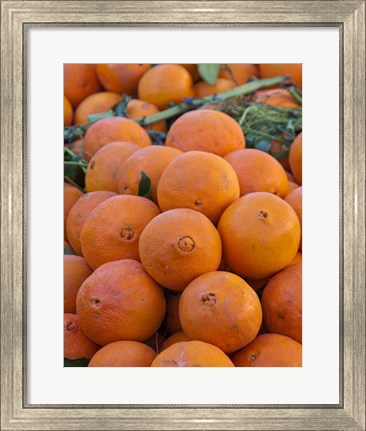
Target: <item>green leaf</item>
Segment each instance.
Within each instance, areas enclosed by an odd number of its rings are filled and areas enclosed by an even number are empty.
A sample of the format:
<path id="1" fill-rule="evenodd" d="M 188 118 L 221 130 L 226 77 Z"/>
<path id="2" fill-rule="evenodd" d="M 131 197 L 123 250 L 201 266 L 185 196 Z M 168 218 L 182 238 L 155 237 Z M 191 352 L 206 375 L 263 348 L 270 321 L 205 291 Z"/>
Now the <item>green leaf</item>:
<path id="1" fill-rule="evenodd" d="M 198 64 L 198 70 L 201 77 L 204 80 L 210 84 L 215 84 L 217 80 L 221 68 L 221 64 Z"/>
<path id="2" fill-rule="evenodd" d="M 87 367 L 90 359 L 82 358 L 74 360 L 69 360 L 71 359 L 64 358 L 64 367 Z"/>
<path id="3" fill-rule="evenodd" d="M 138 192 L 138 196 L 146 197 L 150 197 L 151 193 L 151 182 L 150 178 L 146 175 L 144 171 L 141 171 L 141 179 L 139 185 Z"/>
<path id="4" fill-rule="evenodd" d="M 65 245 L 64 246 L 64 255 L 75 255 L 75 252 L 70 248 Z"/>
<path id="5" fill-rule="evenodd" d="M 109 110 L 109 111 L 102 113 L 90 115 L 87 117 L 89 123 L 93 123 L 101 119 L 112 117 L 114 116 L 114 114 L 113 110 Z"/>
<path id="6" fill-rule="evenodd" d="M 268 153 L 271 147 L 271 143 L 265 140 L 261 140 L 255 144 L 255 147 L 258 149 Z"/>

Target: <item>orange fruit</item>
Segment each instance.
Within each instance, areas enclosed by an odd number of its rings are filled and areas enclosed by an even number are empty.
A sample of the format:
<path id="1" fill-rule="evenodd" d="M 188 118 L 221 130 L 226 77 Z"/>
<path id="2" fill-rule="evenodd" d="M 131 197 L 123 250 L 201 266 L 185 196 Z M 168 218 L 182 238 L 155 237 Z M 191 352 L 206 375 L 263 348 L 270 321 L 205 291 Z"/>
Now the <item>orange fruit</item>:
<path id="1" fill-rule="evenodd" d="M 250 78 L 258 76 L 258 70 L 255 64 L 224 64 L 219 74 L 219 78 L 224 78 L 232 81 L 237 85 L 242 85 L 248 82 Z M 230 68 L 230 70 L 227 69 Z"/>
<path id="2" fill-rule="evenodd" d="M 302 184 L 302 131 L 295 139 L 291 145 L 290 149 L 289 158 L 290 168 L 296 182 L 300 185 Z"/>
<path id="3" fill-rule="evenodd" d="M 232 367 L 234 366 L 232 362 L 225 353 L 215 346 L 201 341 L 188 341 L 186 342 L 179 342 L 172 345 L 157 355 L 157 356 L 152 363 L 151 367 Z"/>
<path id="4" fill-rule="evenodd" d="M 255 192 L 265 192 L 272 193 L 280 197 L 284 197 L 288 194 L 289 190 L 288 180 L 285 171 L 281 165 L 274 157 L 263 151 L 255 149 L 243 149 L 232 152 L 225 156 L 225 160 L 232 166 L 238 177 L 240 188 L 240 196 Z"/>
<path id="5" fill-rule="evenodd" d="M 150 367 L 152 362 L 156 356 L 156 352 L 150 347 L 142 343 L 134 341 L 117 341 L 106 345 L 99 350 L 92 358 L 87 367 Z"/>
<path id="6" fill-rule="evenodd" d="M 86 336 L 81 329 L 78 318 L 77 314 L 68 313 L 64 313 L 64 358 L 71 360 L 82 359 L 82 358 L 89 359 L 95 354 L 100 347 L 90 340 Z"/>
<path id="7" fill-rule="evenodd" d="M 133 119 L 138 119 L 142 118 L 156 114 L 161 111 L 154 105 L 145 101 L 137 99 L 133 99 L 128 102 L 126 109 L 126 114 L 128 118 Z M 153 130 L 161 132 L 166 132 L 166 122 L 167 121 L 163 120 L 152 124 L 148 126 L 144 126 L 144 130 Z"/>
<path id="8" fill-rule="evenodd" d="M 169 103 L 179 103 L 183 102 L 184 98 L 193 96 L 193 81 L 189 72 L 183 67 L 177 64 L 161 64 L 150 69 L 143 75 L 138 84 L 138 98 L 142 100 L 146 101 L 155 105 L 160 109 L 166 109 Z"/>
<path id="9" fill-rule="evenodd" d="M 288 91 L 282 88 L 275 88 L 271 89 L 257 90 L 253 98 L 255 102 L 264 103 L 273 106 L 285 108 L 297 108 L 300 106 L 299 104 Z"/>
<path id="10" fill-rule="evenodd" d="M 98 114 L 106 112 L 113 106 L 123 98 L 120 94 L 111 92 L 100 92 L 91 95 L 84 99 L 78 106 L 75 111 L 75 117 L 74 124 L 79 125 L 88 124 L 88 115 Z"/>
<path id="11" fill-rule="evenodd" d="M 186 335 L 183 331 L 179 331 L 170 336 L 163 344 L 161 350 L 162 351 L 174 344 L 179 342 L 186 341 L 191 341 L 191 338 Z"/>
<path id="12" fill-rule="evenodd" d="M 79 155 L 82 157 L 84 157 L 83 148 L 84 141 L 82 138 L 75 141 L 71 144 L 70 148 L 75 155 Z"/>
<path id="13" fill-rule="evenodd" d="M 226 160 L 214 154 L 201 151 L 191 151 L 180 155 L 173 160 L 166 168 L 160 178 L 157 189 L 158 204 L 162 211 L 165 211 L 176 208 L 189 208 L 200 212 L 206 216 L 216 225 L 221 215 L 226 208 L 239 197 L 239 184 L 237 176 L 234 170 Z"/>
<path id="14" fill-rule="evenodd" d="M 297 183 L 290 181 L 289 182 L 289 193 L 290 193 L 294 190 L 300 187 Z"/>
<path id="15" fill-rule="evenodd" d="M 273 277 L 264 289 L 261 300 L 262 304 L 264 321 L 269 331 L 273 333 L 285 335 L 301 343 L 302 341 L 302 264 L 296 264 L 287 267 Z"/>
<path id="16" fill-rule="evenodd" d="M 77 312 L 81 328 L 90 339 L 102 346 L 117 341 L 125 340 L 144 341 L 158 329 L 164 317 L 165 311 L 165 299 L 163 291 L 150 277 L 139 262 L 129 259 L 106 263 L 98 268 L 80 287 L 77 297 Z"/>
<path id="17" fill-rule="evenodd" d="M 68 239 L 73 249 L 78 255 L 82 255 L 82 252 L 80 240 L 81 231 L 87 218 L 93 209 L 99 204 L 109 198 L 116 195 L 115 193 L 106 191 L 99 191 L 97 192 L 87 193 L 81 196 L 70 211 L 67 219 L 67 223 L 66 228 Z"/>
<path id="18" fill-rule="evenodd" d="M 256 291 L 260 290 L 262 288 L 267 284 L 271 277 L 264 277 L 266 278 L 256 279 L 248 279 L 248 277 L 245 281 Z"/>
<path id="19" fill-rule="evenodd" d="M 179 316 L 179 302 L 180 296 L 173 294 L 169 294 L 166 296 L 167 310 L 167 314 L 166 318 L 165 325 L 169 333 L 173 334 L 182 330 L 182 328 Z"/>
<path id="20" fill-rule="evenodd" d="M 293 208 L 300 222 L 301 227 L 302 225 L 302 188 L 301 186 L 292 191 L 285 197 L 285 201 Z M 300 243 L 300 250 L 302 247 L 302 240 Z"/>
<path id="21" fill-rule="evenodd" d="M 150 190 L 152 199 L 157 203 L 157 189 L 160 178 L 167 166 L 178 156 L 183 153 L 175 148 L 153 145 L 141 149 L 132 155 L 122 164 L 120 166 L 116 180 L 118 190 L 120 194 L 138 195 L 139 187 L 143 172 L 148 176 L 151 182 Z"/>
<path id="22" fill-rule="evenodd" d="M 286 170 L 286 174 L 289 181 L 294 182 L 295 182 L 295 179 L 291 173 Z"/>
<path id="23" fill-rule="evenodd" d="M 198 81 L 200 79 L 200 75 L 199 73 L 197 64 L 180 64 L 180 66 L 184 67 L 190 74 L 194 82 Z"/>
<path id="24" fill-rule="evenodd" d="M 228 79 L 218 78 L 215 84 L 209 84 L 208 82 L 202 81 L 197 82 L 193 87 L 194 91 L 194 96 L 200 98 L 205 98 L 205 97 L 219 93 L 225 92 L 235 87 L 234 83 Z"/>
<path id="25" fill-rule="evenodd" d="M 118 193 L 118 185 L 116 179 L 118 171 L 123 164 L 130 156 L 132 154 L 142 148 L 137 145 L 129 142 L 120 142 L 116 141 L 105 145 L 97 151 L 91 159 L 88 165 L 85 177 L 85 187 L 88 192 L 99 191 L 110 191 Z"/>
<path id="26" fill-rule="evenodd" d="M 285 171 L 290 169 L 288 157 L 287 152 L 288 151 L 284 152 L 281 141 L 274 140 L 271 142 L 270 153 L 271 155 L 276 158 L 281 165 L 285 170 Z M 286 174 L 287 176 L 287 171 Z"/>
<path id="27" fill-rule="evenodd" d="M 91 211 L 82 228 L 80 238 L 83 256 L 85 257 L 89 265 L 94 269 L 107 262 L 123 259 L 131 259 L 140 260 L 138 248 L 139 240 L 141 234 L 147 224 L 156 216 L 160 213 L 159 209 L 154 203 L 147 199 L 142 197 L 124 195 L 122 196 L 114 196 L 101 203 Z"/>
<path id="28" fill-rule="evenodd" d="M 294 84 L 300 87 L 302 86 L 302 64 L 260 64 L 259 67 L 260 73 L 262 78 L 272 78 L 272 77 L 289 75 Z"/>
<path id="29" fill-rule="evenodd" d="M 83 192 L 77 188 L 67 183 L 64 183 L 64 239 L 68 241 L 66 229 L 66 226 L 68 215 L 71 209 L 76 202 L 83 194 Z"/>
<path id="30" fill-rule="evenodd" d="M 213 153 L 223 157 L 233 151 L 245 148 L 245 140 L 244 135 L 238 123 L 232 118 L 223 112 L 205 109 L 199 109 L 184 114 L 175 121 L 168 132 L 166 140 L 166 145 L 176 148 L 184 152 L 195 150 Z"/>
<path id="31" fill-rule="evenodd" d="M 98 77 L 102 85 L 106 90 L 121 93 L 132 95 L 137 93 L 138 82 L 143 75 L 151 66 L 150 64 L 97 64 L 97 71 Z"/>
<path id="32" fill-rule="evenodd" d="M 75 109 L 84 99 L 90 95 L 98 92 L 101 88 L 96 72 L 96 64 L 64 64 L 64 95 Z"/>
<path id="33" fill-rule="evenodd" d="M 257 337 L 253 342 L 234 354 L 232 361 L 236 367 L 302 367 L 302 345 L 288 337 L 277 334 L 264 334 Z"/>
<path id="34" fill-rule="evenodd" d="M 109 117 L 100 120 L 92 124 L 86 132 L 84 140 L 84 147 L 85 159 L 89 161 L 94 154 L 103 146 L 109 143 L 117 141 L 123 141 L 133 143 L 141 147 L 147 146 L 151 144 L 151 139 L 144 129 L 134 121 L 126 118 L 118 117 Z"/>
<path id="35" fill-rule="evenodd" d="M 259 279 L 269 276 L 279 271 L 289 264 L 295 256 L 299 246 L 301 231 L 300 224 L 295 212 L 289 204 L 282 199 L 272 194 L 264 192 L 249 193 L 243 196 L 228 207 L 223 214 L 218 225 L 218 229 L 223 243 L 223 257 L 233 271 L 244 278 Z"/>
<path id="36" fill-rule="evenodd" d="M 297 264 L 302 263 L 302 254 L 299 250 L 296 255 L 295 256 L 295 257 L 290 263 L 288 266 L 294 265 Z"/>
<path id="37" fill-rule="evenodd" d="M 181 291 L 195 278 L 204 273 L 217 270 L 221 260 L 221 242 L 219 234 L 208 218 L 198 212 L 188 209 L 175 209 L 161 214 L 153 219 L 145 228 L 140 238 L 139 245 L 139 251 L 142 264 L 151 277 L 164 287 L 177 291 Z"/>
<path id="38" fill-rule="evenodd" d="M 73 109 L 68 99 L 64 96 L 64 126 L 67 127 L 72 125 L 73 119 Z"/>
<path id="39" fill-rule="evenodd" d="M 257 335 L 262 322 L 262 311 L 259 299 L 255 292 L 243 279 L 232 273 L 221 271 L 216 271 L 201 275 L 192 281 L 182 293 L 179 304 L 179 314 L 183 330 L 190 338 L 206 342 L 215 345 L 226 353 L 235 351 L 249 344 Z"/>
<path id="40" fill-rule="evenodd" d="M 82 257 L 74 255 L 65 255 L 64 258 L 64 313 L 76 313 L 76 299 L 77 293 L 82 283 L 91 275 L 93 271 L 88 265 L 85 259 Z"/>

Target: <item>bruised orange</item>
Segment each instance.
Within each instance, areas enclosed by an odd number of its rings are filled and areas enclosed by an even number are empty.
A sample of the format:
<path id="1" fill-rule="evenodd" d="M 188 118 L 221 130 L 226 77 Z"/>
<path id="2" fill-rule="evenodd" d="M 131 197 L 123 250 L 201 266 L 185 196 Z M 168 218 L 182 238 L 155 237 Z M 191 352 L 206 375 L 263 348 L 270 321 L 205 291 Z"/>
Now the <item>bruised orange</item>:
<path id="1" fill-rule="evenodd" d="M 137 93 L 138 82 L 143 75 L 151 66 L 150 64 L 98 64 L 96 69 L 98 77 L 102 85 L 106 90 L 114 92 L 132 95 Z"/>
<path id="2" fill-rule="evenodd" d="M 75 111 L 75 117 L 74 124 L 79 125 L 88 124 L 88 115 L 98 114 L 106 112 L 113 106 L 123 98 L 120 94 L 111 92 L 100 92 L 91 95 L 84 99 L 78 106 Z"/>
<path id="3" fill-rule="evenodd" d="M 79 321 L 77 315 L 72 313 L 64 313 L 64 358 L 71 360 L 82 359 L 89 359 L 98 351 L 100 347 L 88 338 L 83 332 L 80 327 Z"/>
<path id="4" fill-rule="evenodd" d="M 64 258 L 64 313 L 76 313 L 76 299 L 77 293 L 80 287 L 85 280 L 91 275 L 93 271 L 89 266 L 84 258 L 79 256 L 73 255 L 65 255 Z"/>

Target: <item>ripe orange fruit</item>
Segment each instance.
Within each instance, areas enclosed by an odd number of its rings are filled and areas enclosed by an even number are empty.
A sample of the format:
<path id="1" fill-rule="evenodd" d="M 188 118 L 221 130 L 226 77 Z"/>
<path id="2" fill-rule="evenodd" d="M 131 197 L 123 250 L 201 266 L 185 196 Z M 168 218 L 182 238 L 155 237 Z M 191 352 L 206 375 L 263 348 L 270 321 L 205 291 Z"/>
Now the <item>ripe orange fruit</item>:
<path id="1" fill-rule="evenodd" d="M 183 67 L 177 64 L 161 64 L 150 69 L 143 75 L 138 84 L 138 98 L 142 100 L 146 101 L 155 105 L 160 109 L 166 109 L 169 103 L 179 103 L 183 102 L 184 98 L 193 96 L 193 81 L 189 72 Z"/>
<path id="2" fill-rule="evenodd" d="M 180 296 L 173 294 L 169 294 L 166 296 L 167 308 L 167 314 L 166 318 L 165 325 L 169 333 L 173 334 L 182 330 L 182 328 L 179 316 L 179 302 Z"/>
<path id="3" fill-rule="evenodd" d="M 222 157 L 233 151 L 245 148 L 245 140 L 244 135 L 238 123 L 232 118 L 223 112 L 205 109 L 199 109 L 184 114 L 175 121 L 168 132 L 166 140 L 166 145 L 176 148 L 184 152 L 195 150 L 208 152 L 216 154 Z"/>
<path id="4" fill-rule="evenodd" d="M 253 342 L 234 354 L 232 361 L 236 367 L 302 367 L 302 345 L 288 337 L 277 334 L 264 334 L 258 336 Z"/>
<path id="5" fill-rule="evenodd" d="M 103 146 L 109 143 L 117 141 L 123 141 L 133 143 L 141 147 L 147 146 L 151 144 L 151 139 L 144 129 L 134 121 L 126 118 L 118 117 L 109 117 L 100 120 L 91 125 L 85 134 L 84 143 L 84 147 L 85 159 L 89 161 L 94 154 Z"/>
<path id="6" fill-rule="evenodd" d="M 161 214 L 153 219 L 145 228 L 140 238 L 139 245 L 140 258 L 144 267 L 151 277 L 164 287 L 177 291 L 181 291 L 195 278 L 204 273 L 217 270 L 221 260 L 221 242 L 219 234 L 208 218 L 198 212 L 188 209 L 175 209 Z"/>
<path id="7" fill-rule="evenodd" d="M 232 166 L 238 176 L 241 196 L 253 192 L 265 192 L 272 193 L 280 197 L 284 197 L 288 194 L 289 190 L 288 180 L 285 171 L 281 165 L 274 157 L 263 151 L 255 149 L 243 149 L 232 152 L 225 156 L 225 160 Z"/>
<path id="8" fill-rule="evenodd" d="M 156 352 L 150 347 L 142 343 L 134 341 L 117 341 L 106 345 L 99 350 L 92 358 L 87 367 L 150 367 L 152 362 L 156 356 Z"/>
<path id="9" fill-rule="evenodd" d="M 142 197 L 124 195 L 122 196 L 114 196 L 101 203 L 91 211 L 82 228 L 80 238 L 83 256 L 85 257 L 89 265 L 94 269 L 107 262 L 123 259 L 131 259 L 140 260 L 138 248 L 139 240 L 141 234 L 147 224 L 156 216 L 160 213 L 159 209 L 154 203 L 147 199 Z"/>
<path id="10" fill-rule="evenodd" d="M 72 255 L 65 255 L 64 258 L 64 313 L 76 313 L 76 299 L 77 293 L 82 283 L 91 275 L 93 271 L 88 265 L 86 261 L 83 257 Z"/>
<path id="11" fill-rule="evenodd" d="M 200 212 L 206 216 L 216 225 L 221 215 L 226 208 L 239 197 L 239 184 L 237 176 L 234 170 L 226 160 L 214 154 L 201 151 L 191 151 L 180 155 L 173 160 L 166 168 L 161 176 L 157 189 L 158 204 L 162 211 L 165 211 L 176 208 L 189 208 Z"/>
<path id="12" fill-rule="evenodd" d="M 88 165 L 85 177 L 85 186 L 87 191 L 90 192 L 102 190 L 107 191 L 112 191 L 118 193 L 118 184 L 116 180 L 117 174 L 120 168 L 127 159 L 135 152 L 141 149 L 138 145 L 128 142 L 120 142 L 116 141 L 105 145 L 96 152 L 90 161 Z"/>
<path id="13" fill-rule="evenodd" d="M 157 189 L 160 178 L 167 166 L 178 156 L 183 153 L 175 148 L 153 145 L 144 148 L 131 155 L 124 163 L 120 165 L 116 179 L 117 188 L 120 194 L 138 195 L 139 187 L 143 171 L 148 176 L 151 182 L 150 190 L 152 199 L 157 203 Z"/>
<path id="14" fill-rule="evenodd" d="M 108 111 L 113 106 L 123 98 L 120 94 L 111 92 L 100 92 L 91 95 L 84 99 L 78 106 L 75 111 L 75 119 L 74 124 L 79 125 L 88 124 L 88 115 L 103 113 Z"/>
<path id="15" fill-rule="evenodd" d="M 194 82 L 198 81 L 200 79 L 200 75 L 199 73 L 197 64 L 180 64 L 180 66 L 184 67 L 190 74 Z"/>
<path id="16" fill-rule="evenodd" d="M 300 187 L 297 183 L 290 181 L 289 182 L 289 193 L 296 189 Z"/>
<path id="17" fill-rule="evenodd" d="M 128 102 L 126 109 L 126 114 L 128 118 L 133 119 L 138 119 L 153 115 L 159 113 L 160 111 L 156 106 L 152 104 L 142 100 L 137 99 L 133 99 Z M 144 130 L 154 130 L 162 132 L 166 132 L 166 122 L 167 121 L 163 120 L 152 124 L 148 126 L 144 126 Z"/>
<path id="18" fill-rule="evenodd" d="M 156 357 L 152 363 L 151 367 L 232 367 L 234 366 L 232 362 L 225 353 L 215 346 L 201 341 L 188 341 L 186 342 L 179 342 L 172 345 L 163 351 Z"/>
<path id="19" fill-rule="evenodd" d="M 261 300 L 262 302 L 264 321 L 269 331 L 273 333 L 285 335 L 301 343 L 302 341 L 302 264 L 295 264 L 287 267 L 273 277 L 264 289 Z"/>
<path id="20" fill-rule="evenodd" d="M 66 229 L 67 218 L 70 211 L 73 206 L 76 202 L 83 194 L 84 193 L 77 188 L 67 183 L 64 183 L 64 239 L 68 241 Z"/>
<path id="21" fill-rule="evenodd" d="M 289 160 L 291 171 L 297 183 L 300 185 L 302 184 L 302 131 L 295 139 L 291 145 L 290 150 L 289 156 Z"/>
<path id="22" fill-rule="evenodd" d="M 72 360 L 80 359 L 84 358 L 89 359 L 95 354 L 100 347 L 97 345 L 86 336 L 81 329 L 80 326 L 77 315 L 70 313 L 64 313 L 64 358 Z"/>
<path id="23" fill-rule="evenodd" d="M 288 266 L 294 265 L 297 264 L 302 263 L 302 254 L 299 250 L 296 255 L 295 256 L 295 257 L 290 263 Z"/>
<path id="24" fill-rule="evenodd" d="M 191 341 L 191 338 L 186 335 L 183 331 L 180 331 L 175 333 L 168 338 L 166 340 L 163 344 L 161 350 L 162 351 L 174 344 L 179 342 L 186 341 Z"/>
<path id="25" fill-rule="evenodd" d="M 299 221 L 292 207 L 282 199 L 272 194 L 264 192 L 246 194 L 228 207 L 223 214 L 218 225 L 218 229 L 223 243 L 223 253 L 224 259 L 233 271 L 244 278 L 259 279 L 269 276 L 279 271 L 289 264 L 295 256 L 299 246 L 301 230 Z"/>
<path id="26" fill-rule="evenodd" d="M 264 103 L 269 105 L 274 106 L 285 108 L 298 108 L 299 104 L 292 96 L 288 91 L 282 88 L 275 88 L 271 89 L 259 90 L 254 95 L 254 102 Z"/>
<path id="27" fill-rule="evenodd" d="M 95 342 L 103 346 L 115 341 L 126 340 L 143 341 L 150 337 L 159 327 L 164 317 L 165 311 L 165 299 L 163 291 L 150 277 L 139 262 L 129 259 L 106 263 L 99 268 L 80 286 L 77 298 L 77 312 L 81 328 L 87 336 Z"/>
<path id="28" fill-rule="evenodd" d="M 259 299 L 255 292 L 243 279 L 232 273 L 221 271 L 216 271 L 201 275 L 191 282 L 182 293 L 179 304 L 179 314 L 183 330 L 192 339 L 206 342 L 215 345 L 226 353 L 235 351 L 249 344 L 257 335 L 262 322 L 262 311 Z"/>
<path id="29" fill-rule="evenodd" d="M 64 95 L 75 109 L 78 106 L 80 102 L 90 95 L 100 91 L 101 87 L 96 72 L 96 65 L 92 64 L 64 64 Z"/>
<path id="30" fill-rule="evenodd" d="M 193 88 L 195 97 L 202 98 L 219 93 L 225 92 L 235 87 L 234 83 L 228 79 L 218 78 L 215 84 L 210 84 L 204 81 L 200 81 L 195 84 Z"/>
<path id="31" fill-rule="evenodd" d="M 291 79 L 296 86 L 302 87 L 302 64 L 260 64 L 259 67 L 260 73 L 262 78 L 269 78 L 279 76 L 290 75 Z"/>
<path id="32" fill-rule="evenodd" d="M 219 74 L 219 78 L 224 78 L 232 81 L 237 85 L 242 85 L 248 82 L 250 78 L 258 76 L 258 70 L 256 65 L 252 64 L 222 64 L 222 69 Z M 230 70 L 227 69 L 230 68 Z"/>
<path id="33" fill-rule="evenodd" d="M 106 90 L 121 93 L 132 95 L 137 93 L 137 86 L 139 81 L 142 76 L 151 66 L 150 64 L 97 64 L 97 71 L 98 77 L 102 85 Z"/>
<path id="34" fill-rule="evenodd" d="M 67 127 L 72 125 L 73 119 L 73 109 L 68 99 L 64 96 L 64 126 Z"/>
<path id="35" fill-rule="evenodd" d="M 290 172 L 286 171 L 286 174 L 289 181 L 295 182 L 295 178 L 293 176 Z"/>
<path id="36" fill-rule="evenodd" d="M 294 210 L 300 222 L 301 227 L 302 225 L 302 187 L 298 187 L 287 195 L 285 198 L 285 200 Z M 300 243 L 300 251 L 302 247 L 302 240 Z"/>
<path id="37" fill-rule="evenodd" d="M 70 211 L 67 219 L 67 223 L 66 228 L 68 239 L 73 249 L 78 255 L 82 255 L 82 251 L 81 247 L 80 238 L 81 231 L 87 218 L 93 209 L 99 204 L 109 198 L 116 195 L 115 193 L 106 191 L 99 191 L 97 192 L 87 193 L 81 196 Z"/>

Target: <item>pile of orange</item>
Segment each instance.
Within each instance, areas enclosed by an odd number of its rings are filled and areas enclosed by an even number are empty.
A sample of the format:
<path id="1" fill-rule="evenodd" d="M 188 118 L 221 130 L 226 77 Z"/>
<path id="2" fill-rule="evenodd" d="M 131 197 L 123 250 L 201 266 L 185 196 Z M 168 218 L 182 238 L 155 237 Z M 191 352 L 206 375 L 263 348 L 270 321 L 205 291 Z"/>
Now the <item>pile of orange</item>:
<path id="1" fill-rule="evenodd" d="M 297 367 L 302 365 L 302 136 L 298 134 L 290 148 L 287 169 L 272 156 L 258 149 L 246 148 L 246 140 L 240 125 L 230 116 L 217 110 L 205 109 L 192 110 L 168 121 L 163 120 L 144 128 L 134 120 L 158 113 L 188 97 L 204 97 L 245 84 L 248 80 L 289 74 L 295 85 L 301 87 L 301 65 L 223 65 L 215 85 L 201 80 L 197 65 L 160 64 L 74 64 L 64 66 L 64 126 L 87 124 L 88 116 L 108 111 L 127 95 L 131 96 L 123 116 L 102 118 L 90 125 L 82 139 L 72 144 L 71 149 L 87 162 L 84 188 L 64 183 L 64 234 L 67 253 L 64 257 L 64 354 L 69 363 L 81 361 L 91 367 Z M 298 106 L 289 94 L 275 88 L 257 93 L 256 100 L 286 107 Z M 165 145 L 152 145 L 151 130 L 166 134 Z"/>

